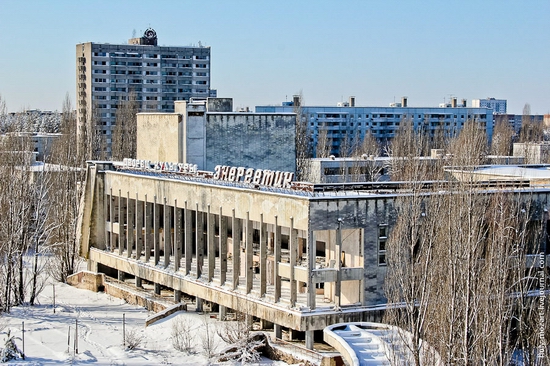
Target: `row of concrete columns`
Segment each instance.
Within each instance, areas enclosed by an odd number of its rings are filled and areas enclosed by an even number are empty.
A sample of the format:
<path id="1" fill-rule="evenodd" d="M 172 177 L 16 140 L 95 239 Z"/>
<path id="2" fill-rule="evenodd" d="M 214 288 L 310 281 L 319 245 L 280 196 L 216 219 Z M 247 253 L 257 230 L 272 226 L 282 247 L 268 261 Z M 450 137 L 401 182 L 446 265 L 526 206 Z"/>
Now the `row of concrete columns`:
<path id="1" fill-rule="evenodd" d="M 152 257 L 154 265 L 173 266 L 174 271 L 181 271 L 186 275 L 205 278 L 209 282 L 215 280 L 221 285 L 228 285 L 234 290 L 238 289 L 248 294 L 255 289 L 260 298 L 267 293 L 268 277 L 273 287 L 274 302 L 279 302 L 281 298 L 281 278 L 278 265 L 282 258 L 282 229 L 276 216 L 273 224 L 266 224 L 262 213 L 259 223 L 251 221 L 248 212 L 244 218 L 236 218 L 234 208 L 229 215 L 224 215 L 223 208 L 214 211 L 209 205 L 206 212 L 200 211 L 197 204 L 190 208 L 187 201 L 178 206 L 177 199 L 173 203 L 167 202 L 166 198 L 159 199 L 155 196 L 150 199 L 145 195 L 141 200 L 137 193 L 133 197 L 129 192 L 113 194 L 112 189 L 106 207 L 106 217 L 110 225 L 107 241 L 111 250 L 139 261 L 150 262 Z M 288 233 L 288 241 L 290 272 L 289 277 L 291 306 L 295 306 L 299 289 L 295 277 L 294 265 L 297 263 L 299 251 L 308 250 L 308 264 L 310 271 L 315 267 L 315 250 L 312 244 L 313 237 L 299 238 L 291 217 L 289 227 L 283 229 Z M 315 288 L 311 281 L 305 284 L 308 291 L 307 304 L 311 309 L 315 308 Z M 254 289 L 255 267 L 254 262 L 255 255 L 258 261 L 259 279 Z M 273 261 L 271 277 L 268 273 L 268 250 Z M 254 229 L 258 232 L 259 242 L 254 243 Z M 206 254 L 207 272 L 203 273 L 205 258 Z M 231 260 L 232 270 L 228 271 L 228 260 Z M 241 268 L 243 268 L 244 282 L 241 283 Z M 228 242 L 232 256 L 228 257 Z M 299 242 L 303 243 L 303 248 L 299 249 Z M 161 264 L 161 251 L 164 256 Z M 244 256 L 240 254 L 244 248 Z M 254 244 L 259 246 L 254 250 Z"/>
<path id="2" fill-rule="evenodd" d="M 156 196 L 150 199 L 145 195 L 141 199 L 137 193 L 132 197 L 129 192 L 115 194 L 111 191 L 105 210 L 107 220 L 110 224 L 107 241 L 112 251 L 116 251 L 119 255 L 145 262 L 153 261 L 153 265 L 173 266 L 174 271 L 182 271 L 184 275 L 191 275 L 231 287 L 232 290 L 244 291 L 248 294 L 255 290 L 260 297 L 266 295 L 268 282 L 268 253 L 273 259 L 271 280 L 274 302 L 281 301 L 282 283 L 278 264 L 282 258 L 282 231 L 288 232 L 288 248 L 290 295 L 289 301 L 291 306 L 296 305 L 299 288 L 295 276 L 294 265 L 298 262 L 299 251 L 307 250 L 309 280 L 305 285 L 307 289 L 307 306 L 311 309 L 315 308 L 315 287 L 312 280 L 311 272 L 315 265 L 315 252 L 313 232 L 307 238 L 299 237 L 292 218 L 290 218 L 290 227 L 284 228 L 278 224 L 278 218 L 274 216 L 272 224 L 266 224 L 262 213 L 259 222 L 253 222 L 248 212 L 244 218 L 236 218 L 234 208 L 229 215 L 224 215 L 222 206 L 215 210 L 208 205 L 206 212 L 200 211 L 198 205 L 190 207 L 186 201 L 180 206 L 176 200 L 172 203 L 163 198 L 159 200 Z M 259 276 L 258 287 L 254 288 L 254 256 L 258 258 Z M 306 331 L 306 347 L 313 348 L 313 331 Z M 275 336 L 281 337 L 282 327 L 274 323 Z M 174 291 L 174 301 L 181 301 L 182 291 Z M 220 318 L 225 318 L 227 308 L 220 306 Z M 241 263 L 244 259 L 244 283 L 241 283 Z M 259 242 L 254 243 L 254 230 L 258 230 Z M 160 294 L 160 285 L 155 284 L 155 293 Z M 141 286 L 141 279 L 136 276 L 136 286 Z M 230 243 L 232 256 L 228 256 L 228 243 Z M 228 271 L 228 260 L 231 260 L 232 270 Z M 206 254 L 207 272 L 203 273 Z M 260 246 L 254 250 L 254 244 Z M 245 254 L 240 256 L 243 248 Z M 197 302 L 202 301 L 197 296 Z M 163 259 L 160 264 L 162 251 Z"/>

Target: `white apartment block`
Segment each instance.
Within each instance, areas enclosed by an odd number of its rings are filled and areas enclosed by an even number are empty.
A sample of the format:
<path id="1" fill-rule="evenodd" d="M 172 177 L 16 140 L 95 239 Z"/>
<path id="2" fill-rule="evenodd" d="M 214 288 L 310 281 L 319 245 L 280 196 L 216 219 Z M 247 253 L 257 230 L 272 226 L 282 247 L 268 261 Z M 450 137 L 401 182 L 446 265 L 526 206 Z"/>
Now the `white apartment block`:
<path id="1" fill-rule="evenodd" d="M 130 39 L 128 44 L 82 43 L 76 45 L 77 118 L 80 128 L 88 121 L 97 126 L 103 135 L 108 155 L 110 155 L 111 137 L 112 129 L 116 122 L 115 116 L 117 107 L 133 93 L 137 100 L 141 111 L 174 113 L 174 100 L 187 100 L 191 98 L 215 96 L 215 91 L 210 90 L 210 47 L 199 46 L 179 47 L 158 46 L 156 32 L 147 28 L 143 37 Z M 90 114 L 93 107 L 95 114 L 94 119 Z"/>
<path id="2" fill-rule="evenodd" d="M 485 98 L 487 99 L 476 99 L 472 100 L 472 108 L 485 108 L 492 109 L 495 114 L 507 114 L 507 100 L 505 99 Z"/>

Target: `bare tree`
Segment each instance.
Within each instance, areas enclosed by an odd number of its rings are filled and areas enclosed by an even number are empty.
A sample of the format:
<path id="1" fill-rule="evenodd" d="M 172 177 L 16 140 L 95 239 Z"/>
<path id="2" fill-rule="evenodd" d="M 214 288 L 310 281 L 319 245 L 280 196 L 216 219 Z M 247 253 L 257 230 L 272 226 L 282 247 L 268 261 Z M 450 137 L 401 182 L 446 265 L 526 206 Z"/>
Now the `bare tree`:
<path id="1" fill-rule="evenodd" d="M 542 124 L 535 121 L 531 115 L 530 105 L 527 102 L 523 108 L 522 123 L 519 135 L 519 142 L 528 143 L 537 143 L 543 141 L 544 137 L 544 129 Z"/>
<path id="2" fill-rule="evenodd" d="M 202 326 L 204 329 L 199 335 L 200 340 L 203 351 L 203 355 L 209 359 L 213 357 L 215 353 L 217 345 L 216 334 L 215 330 L 213 329 L 214 325 L 211 322 L 209 317 L 206 313 L 203 317 L 203 322 Z"/>
<path id="3" fill-rule="evenodd" d="M 137 115 L 139 108 L 135 93 L 131 92 L 128 95 L 127 100 L 122 101 L 118 104 L 115 116 L 116 116 L 116 124 L 112 135 L 111 148 L 113 160 L 121 161 L 125 158 L 135 158 L 137 146 Z"/>
<path id="4" fill-rule="evenodd" d="M 389 167 L 391 179 L 397 181 L 419 181 L 431 178 L 428 169 L 428 165 L 419 158 L 423 156 L 429 141 L 429 137 L 423 129 L 415 130 L 414 123 L 410 120 L 404 119 L 400 124 L 395 136 L 391 142 L 386 148 L 386 154 L 391 158 Z"/>
<path id="5" fill-rule="evenodd" d="M 443 364 L 478 365 L 509 365 L 514 354 L 522 353 L 525 364 L 536 364 L 536 352 L 541 344 L 535 333 L 541 327 L 534 313 L 535 309 L 533 292 L 536 279 L 530 260 L 529 253 L 541 252 L 541 243 L 546 243 L 546 221 L 541 220 L 541 208 L 533 196 L 494 189 L 490 191 L 477 187 L 472 175 L 464 174 L 458 182 L 440 182 L 432 192 L 423 190 L 410 178 L 421 179 L 426 176 L 424 169 L 413 162 L 401 172 L 406 180 L 407 194 L 395 199 L 397 218 L 387 243 L 387 273 L 385 289 L 391 305 L 386 314 L 387 321 L 407 331 L 411 335 L 400 335 L 401 341 L 411 352 L 414 364 L 434 364 L 434 360 L 426 361 L 432 353 L 425 354 L 424 341 L 436 348 Z M 450 146 L 452 154 L 450 165 L 465 167 L 482 164 L 487 148 L 486 140 L 476 124 L 467 124 Z M 401 151 L 403 147 L 393 147 Z"/>
<path id="6" fill-rule="evenodd" d="M 7 120 L 7 108 L 5 100 L 2 97 L 0 93 L 0 132 L 4 133 L 5 132 L 7 127 L 6 125 L 8 121 Z"/>
<path id="7" fill-rule="evenodd" d="M 328 136 L 328 132 L 326 128 L 319 128 L 318 131 L 316 150 L 316 158 L 327 158 L 331 155 L 332 147 L 332 140 Z"/>
<path id="8" fill-rule="evenodd" d="M 47 249 L 45 246 L 49 240 L 51 233 L 59 224 L 50 220 L 51 198 L 51 191 L 53 176 L 54 173 L 44 165 L 41 165 L 41 169 L 33 173 L 33 181 L 32 224 L 31 228 L 32 236 L 30 246 L 30 251 L 33 256 L 30 274 L 29 304 L 34 305 L 36 298 L 45 286 L 45 282 L 40 275 L 44 270 L 46 265 L 45 261 L 40 261 L 40 257 L 46 253 Z"/>
<path id="9" fill-rule="evenodd" d="M 298 181 L 305 181 L 309 179 L 311 167 L 310 160 L 312 157 L 311 138 L 311 134 L 308 128 L 308 123 L 307 116 L 303 111 L 302 107 L 303 103 L 303 96 L 300 91 L 298 105 L 294 105 L 294 112 L 296 115 L 296 138 L 295 142 L 296 156 L 296 173 Z"/>
<path id="10" fill-rule="evenodd" d="M 186 318 L 181 318 L 177 317 L 172 324 L 171 336 L 172 342 L 173 347 L 178 351 L 185 352 L 189 354 L 194 353 L 195 335 L 195 330 L 193 324 L 190 319 Z"/>
<path id="11" fill-rule="evenodd" d="M 493 133 L 491 144 L 491 154 L 499 156 L 507 156 L 511 155 L 513 138 L 515 133 L 513 127 L 504 119 L 500 119 L 502 120 L 497 121 L 494 128 Z"/>
<path id="12" fill-rule="evenodd" d="M 61 125 L 62 137 L 56 141 L 53 147 L 51 157 L 52 161 L 57 166 L 56 176 L 51 185 L 51 204 L 49 218 L 53 224 L 54 228 L 51 233 L 48 243 L 50 250 L 53 254 L 54 265 L 50 266 L 54 279 L 64 282 L 68 276 L 74 273 L 79 262 L 78 249 L 76 238 L 77 222 L 82 187 L 79 183 L 84 180 L 85 171 L 82 167 L 83 158 L 74 143 L 76 136 L 76 119 L 68 95 L 63 104 L 63 116 Z"/>
<path id="13" fill-rule="evenodd" d="M 378 141 L 369 130 L 365 135 L 362 141 L 354 144 L 354 150 L 352 154 L 354 161 L 351 168 L 351 176 L 354 181 L 376 181 L 379 179 L 381 171 L 383 170 L 383 166 L 376 161 L 376 158 L 380 156 L 381 147 Z"/>
<path id="14" fill-rule="evenodd" d="M 25 297 L 24 287 L 25 283 L 24 274 L 24 264 L 23 257 L 26 253 L 30 243 L 33 202 L 33 194 L 31 174 L 32 149 L 30 140 L 26 135 L 10 134 L 3 137 L 0 142 L 0 214 L 2 218 L 0 222 L 0 259 L 1 263 L 0 270 L 0 308 L 8 313 L 12 306 L 21 304 Z"/>

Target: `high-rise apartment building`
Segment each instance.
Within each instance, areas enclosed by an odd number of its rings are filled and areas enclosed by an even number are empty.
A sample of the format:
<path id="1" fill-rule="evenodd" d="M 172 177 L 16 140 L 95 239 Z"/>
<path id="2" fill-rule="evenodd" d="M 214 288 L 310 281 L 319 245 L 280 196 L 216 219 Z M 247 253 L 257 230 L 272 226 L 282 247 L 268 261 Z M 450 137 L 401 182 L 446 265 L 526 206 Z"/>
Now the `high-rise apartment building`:
<path id="1" fill-rule="evenodd" d="M 110 156 L 112 131 L 116 121 L 116 111 L 120 103 L 134 96 L 141 111 L 150 112 L 174 112 L 174 101 L 200 97 L 204 98 L 215 95 L 215 91 L 210 89 L 210 47 L 199 46 L 180 47 L 158 46 L 156 32 L 150 28 L 145 31 L 143 37 L 130 39 L 128 44 L 112 44 L 87 42 L 76 45 L 77 116 L 80 129 L 87 123 L 94 125 L 98 132 L 103 135 L 106 146 L 106 153 Z"/>

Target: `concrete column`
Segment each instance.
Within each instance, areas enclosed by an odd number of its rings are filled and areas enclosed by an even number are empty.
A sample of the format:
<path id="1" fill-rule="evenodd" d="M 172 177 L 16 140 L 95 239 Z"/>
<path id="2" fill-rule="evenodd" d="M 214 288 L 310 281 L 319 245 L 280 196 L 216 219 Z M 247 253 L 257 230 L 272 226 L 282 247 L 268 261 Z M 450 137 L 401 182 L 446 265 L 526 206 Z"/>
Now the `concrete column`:
<path id="1" fill-rule="evenodd" d="M 191 269 L 193 254 L 193 238 L 192 233 L 193 235 L 192 224 L 192 210 L 188 209 L 187 202 L 186 200 L 185 205 L 184 213 L 185 221 L 184 225 L 185 225 L 184 235 L 185 243 L 185 273 L 186 275 L 190 273 Z"/>
<path id="2" fill-rule="evenodd" d="M 106 194 L 103 203 L 103 217 L 105 217 L 105 247 L 107 250 L 111 250 L 110 245 L 111 247 L 111 231 L 113 230 L 112 223 L 113 219 L 112 219 L 110 214 L 111 204 L 111 196 L 110 194 Z"/>
<path id="3" fill-rule="evenodd" d="M 224 321 L 226 319 L 227 315 L 227 308 L 225 306 L 221 305 L 219 305 L 219 319 L 220 321 Z"/>
<path id="4" fill-rule="evenodd" d="M 223 216 L 222 208 L 220 205 L 219 224 L 219 237 L 220 259 L 220 285 L 224 285 L 226 281 L 227 267 L 227 218 Z"/>
<path id="5" fill-rule="evenodd" d="M 233 289 L 236 289 L 239 283 L 240 265 L 240 243 L 241 239 L 240 220 L 235 217 L 235 208 L 232 211 L 232 264 L 233 268 L 232 279 L 232 285 Z"/>
<path id="6" fill-rule="evenodd" d="M 143 249 L 143 237 L 144 239 L 143 230 L 143 221 L 144 207 L 144 203 L 138 199 L 138 193 L 136 193 L 135 204 L 135 216 L 136 248 L 136 260 L 139 260 L 141 257 Z"/>
<path id="7" fill-rule="evenodd" d="M 157 295 L 161 295 L 161 285 L 158 283 L 154 283 L 154 293 Z"/>
<path id="8" fill-rule="evenodd" d="M 266 271 L 267 265 L 266 266 L 267 258 L 267 234 L 266 225 L 263 220 L 263 213 L 260 216 L 260 250 L 259 254 L 260 270 L 260 297 L 264 296 L 266 292 L 267 280 L 267 275 Z"/>
<path id="9" fill-rule="evenodd" d="M 291 307 L 295 306 L 297 298 L 297 287 L 295 277 L 295 267 L 297 259 L 297 234 L 293 226 L 293 217 L 290 217 L 290 225 L 289 248 L 289 253 L 290 257 L 289 261 L 290 267 L 290 303 Z"/>
<path id="10" fill-rule="evenodd" d="M 129 192 L 127 192 L 126 205 L 127 203 L 127 219 L 126 217 L 127 223 L 127 258 L 131 258 L 133 250 L 135 243 L 134 229 L 135 219 L 135 202 L 132 200 L 130 198 Z"/>
<path id="11" fill-rule="evenodd" d="M 342 223 L 341 219 L 338 219 L 338 224 L 336 232 L 335 258 L 335 266 L 336 274 L 335 291 L 334 298 L 336 307 L 340 308 L 341 304 L 341 262 L 342 250 L 341 227 L 341 223 Z"/>
<path id="12" fill-rule="evenodd" d="M 87 270 L 96 273 L 98 273 L 98 263 L 95 261 L 90 260 L 92 259 L 88 259 L 87 262 Z"/>
<path id="13" fill-rule="evenodd" d="M 196 277 L 199 278 L 201 277 L 204 257 L 204 226 L 203 221 L 204 219 L 203 212 L 200 212 L 198 204 L 196 204 L 196 212 L 195 210 L 196 218 L 195 232 L 196 236 L 196 262 L 197 268 Z"/>
<path id="14" fill-rule="evenodd" d="M 164 197 L 164 227 L 162 231 L 164 235 L 164 267 L 168 267 L 170 264 L 170 257 L 172 254 L 172 208 L 166 200 L 166 197 Z"/>
<path id="15" fill-rule="evenodd" d="M 196 297 L 196 312 L 203 312 L 203 300 L 202 298 Z"/>
<path id="16" fill-rule="evenodd" d="M 253 316 L 249 314 L 245 314 L 245 317 L 247 329 L 253 329 Z"/>
<path id="17" fill-rule="evenodd" d="M 210 205 L 208 205 L 207 212 L 207 248 L 208 264 L 208 268 L 207 281 L 210 282 L 212 281 L 214 274 L 216 253 L 215 242 L 215 215 L 210 212 Z"/>
<path id="18" fill-rule="evenodd" d="M 253 278 L 254 274 L 253 267 L 253 230 L 252 223 L 249 217 L 249 211 L 246 214 L 246 220 L 245 225 L 246 229 L 245 238 L 245 255 L 246 261 L 245 265 L 246 271 L 245 275 L 246 279 L 246 292 L 247 294 L 251 292 L 253 285 Z"/>
<path id="19" fill-rule="evenodd" d="M 154 196 L 153 205 L 153 243 L 154 261 L 154 265 L 157 265 L 159 263 L 160 255 L 160 216 L 161 215 L 160 204 L 157 203 L 157 198 L 158 197 Z"/>
<path id="20" fill-rule="evenodd" d="M 117 279 L 122 282 L 125 280 L 125 273 L 122 271 L 118 270 L 117 273 Z"/>
<path id="21" fill-rule="evenodd" d="M 298 337 L 298 331 L 297 331 L 293 329 L 289 328 L 288 330 L 289 340 L 296 340 Z"/>
<path id="22" fill-rule="evenodd" d="M 142 278 L 141 278 L 137 276 L 135 278 L 135 285 L 137 288 L 141 288 L 142 286 Z"/>
<path id="23" fill-rule="evenodd" d="M 182 292 L 183 291 L 175 290 L 174 291 L 174 302 L 177 303 L 181 302 Z"/>
<path id="24" fill-rule="evenodd" d="M 313 350 L 314 346 L 314 331 L 312 330 L 310 330 L 305 332 L 305 345 L 307 349 Z"/>
<path id="25" fill-rule="evenodd" d="M 177 205 L 177 198 L 174 202 L 174 271 L 179 271 L 181 259 L 183 238 L 182 222 L 183 220 L 182 215 L 182 211 Z"/>
<path id="26" fill-rule="evenodd" d="M 151 250 L 153 244 L 152 227 L 152 217 L 153 219 L 152 205 L 147 200 L 147 195 L 145 195 L 144 200 L 145 217 L 144 215 L 145 227 L 144 244 L 145 252 L 145 262 L 149 262 Z"/>
<path id="27" fill-rule="evenodd" d="M 125 237 L 125 225 L 124 227 L 125 222 L 126 212 L 125 210 L 123 200 L 125 199 L 121 196 L 121 192 L 119 189 L 118 202 L 119 202 L 118 209 L 119 234 L 119 238 L 118 243 L 119 247 L 118 250 L 118 254 L 121 255 L 123 254 L 125 243 L 126 242 Z"/>
<path id="28" fill-rule="evenodd" d="M 273 238 L 274 246 L 274 290 L 274 301 L 279 302 L 281 295 L 281 278 L 279 274 L 279 264 L 281 260 L 281 228 L 278 224 L 278 218 L 279 217 L 275 216 L 274 233 L 274 240 Z"/>
<path id="29" fill-rule="evenodd" d="M 114 224 L 115 220 L 115 197 L 114 197 L 112 192 L 112 188 L 110 188 L 109 207 L 109 217 L 111 230 L 110 233 L 110 243 L 109 241 L 110 248 L 109 248 L 111 252 L 114 251 L 116 244 L 116 237 L 113 231 Z"/>
<path id="30" fill-rule="evenodd" d="M 308 274 L 307 287 L 307 306 L 312 310 L 316 308 L 316 290 L 315 285 L 313 281 L 313 272 L 315 268 L 316 260 L 316 245 L 314 233 L 311 229 L 308 230 L 307 249 L 307 254 L 308 258 L 307 269 Z"/>
<path id="31" fill-rule="evenodd" d="M 170 263 L 170 257 L 172 253 L 172 243 L 171 216 L 172 208 L 168 205 L 166 197 L 164 197 L 163 212 L 164 215 L 163 220 L 163 227 L 164 249 L 164 268 L 168 267 Z"/>
<path id="32" fill-rule="evenodd" d="M 274 332 L 275 338 L 280 339 L 282 339 L 282 326 L 278 324 L 274 324 Z"/>

